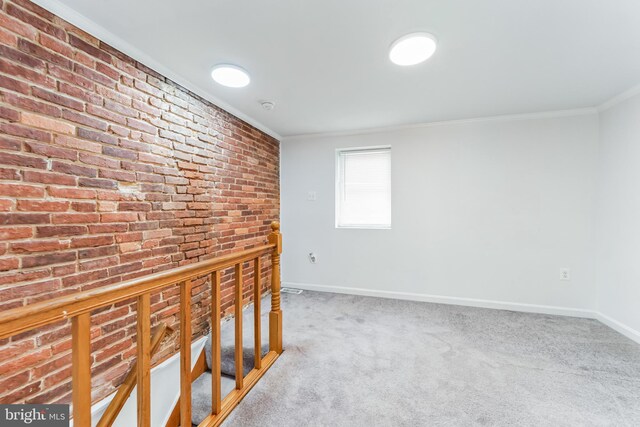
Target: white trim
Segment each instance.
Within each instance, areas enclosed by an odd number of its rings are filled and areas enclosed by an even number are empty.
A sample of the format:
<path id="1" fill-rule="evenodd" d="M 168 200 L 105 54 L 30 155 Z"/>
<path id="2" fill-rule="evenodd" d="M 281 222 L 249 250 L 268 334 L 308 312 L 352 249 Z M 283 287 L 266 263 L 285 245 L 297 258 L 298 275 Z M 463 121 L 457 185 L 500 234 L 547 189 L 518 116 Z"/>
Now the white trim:
<path id="1" fill-rule="evenodd" d="M 524 312 L 568 316 L 584 318 L 597 318 L 597 313 L 593 310 L 566 307 L 519 303 L 481 299 L 443 296 L 414 293 L 386 291 L 382 290 L 374 290 L 352 287 L 330 286 L 324 285 L 288 282 L 283 282 L 282 285 L 287 287 L 313 291 L 337 293 L 395 299 L 426 302 L 443 304 L 456 305 Z"/>
<path id="2" fill-rule="evenodd" d="M 598 311 L 596 318 L 598 320 L 609 327 L 613 329 L 632 340 L 640 344 L 640 332 Z"/>
<path id="3" fill-rule="evenodd" d="M 321 132 L 305 134 L 287 135 L 282 138 L 282 141 L 293 139 L 299 139 L 328 137 L 366 135 L 371 134 L 424 128 L 437 126 L 491 122 L 526 120 L 567 117 L 587 115 L 598 113 L 598 109 L 593 107 L 584 108 L 520 114 L 491 116 L 465 119 L 459 119 L 401 125 L 362 129 L 331 132 Z"/>
<path id="4" fill-rule="evenodd" d="M 189 80 L 178 74 L 121 38 L 70 7 L 56 0 L 32 0 L 37 4 L 82 30 L 90 34 L 173 81 L 174 82 L 213 103 L 217 106 L 260 130 L 279 140 L 283 139 L 279 134 L 263 124 L 223 101 L 209 91 L 195 84 Z M 205 70 L 207 74 L 211 71 Z"/>
<path id="5" fill-rule="evenodd" d="M 601 112 L 605 111 L 623 102 L 636 95 L 640 94 L 640 83 L 639 85 L 634 86 L 606 101 L 597 107 L 597 111 Z"/>
<path id="6" fill-rule="evenodd" d="M 442 296 L 424 294 L 367 289 L 361 288 L 323 285 L 291 282 L 282 282 L 282 286 L 290 288 L 314 291 L 385 298 L 415 301 L 485 308 L 523 312 L 545 314 L 595 319 L 628 338 L 640 344 L 640 332 L 600 312 L 593 310 L 565 307 L 509 302 L 469 298 Z"/>

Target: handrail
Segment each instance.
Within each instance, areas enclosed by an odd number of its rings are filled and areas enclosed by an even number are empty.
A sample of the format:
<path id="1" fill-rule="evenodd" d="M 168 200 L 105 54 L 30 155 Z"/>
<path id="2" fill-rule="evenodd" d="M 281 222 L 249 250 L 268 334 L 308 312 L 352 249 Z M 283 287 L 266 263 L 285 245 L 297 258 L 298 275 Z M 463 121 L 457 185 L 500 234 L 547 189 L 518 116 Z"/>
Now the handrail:
<path id="1" fill-rule="evenodd" d="M 139 427 L 150 427 L 151 417 L 151 407 L 150 360 L 154 345 L 151 341 L 150 320 L 151 316 L 150 297 L 152 292 L 177 284 L 180 289 L 180 308 L 179 312 L 180 332 L 180 425 L 191 425 L 191 301 L 192 279 L 208 274 L 211 278 L 211 313 L 212 329 L 216 335 L 212 346 L 214 366 L 219 366 L 221 354 L 219 327 L 221 286 L 221 270 L 234 266 L 235 271 L 236 360 L 242 361 L 242 334 L 243 264 L 249 261 L 254 262 L 254 298 L 260 300 L 261 276 L 262 270 L 260 256 L 271 254 L 271 310 L 269 314 L 269 352 L 262 359 L 256 354 L 256 366 L 244 379 L 241 364 L 236 376 L 236 389 L 222 400 L 220 394 L 220 376 L 214 374 L 212 385 L 212 407 L 210 415 L 201 423 L 201 427 L 217 427 L 282 353 L 282 311 L 280 305 L 280 254 L 282 250 L 282 237 L 279 231 L 279 223 L 275 222 L 270 225 L 272 230 L 268 237 L 268 244 L 124 282 L 53 299 L 13 309 L 0 313 L 0 339 L 61 320 L 71 319 L 72 361 L 72 401 L 74 425 L 78 427 L 91 427 L 91 311 L 133 298 L 137 300 L 137 356 L 135 374 L 137 393 L 137 415 Z M 260 331 L 260 311 L 255 313 L 255 329 Z M 260 340 L 256 339 L 256 352 L 260 352 Z M 259 301 L 254 307 L 259 310 Z"/>
<path id="2" fill-rule="evenodd" d="M 59 297 L 49 300 L 11 309 L 0 313 L 0 339 L 8 337 L 32 329 L 80 315 L 102 307 L 145 294 L 176 284 L 188 279 L 233 266 L 238 263 L 248 261 L 273 249 L 275 245 L 270 243 L 265 245 L 211 259 L 111 285 L 99 288 Z"/>

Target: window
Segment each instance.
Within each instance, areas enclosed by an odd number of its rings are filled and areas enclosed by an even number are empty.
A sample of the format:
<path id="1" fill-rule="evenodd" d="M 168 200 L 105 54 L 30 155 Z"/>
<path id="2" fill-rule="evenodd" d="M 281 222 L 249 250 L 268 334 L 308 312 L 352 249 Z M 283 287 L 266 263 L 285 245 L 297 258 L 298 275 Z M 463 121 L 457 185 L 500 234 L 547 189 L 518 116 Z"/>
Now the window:
<path id="1" fill-rule="evenodd" d="M 358 149 L 341 149 L 337 151 L 336 184 L 336 228 L 391 228 L 391 152 L 390 147 L 373 147 Z"/>

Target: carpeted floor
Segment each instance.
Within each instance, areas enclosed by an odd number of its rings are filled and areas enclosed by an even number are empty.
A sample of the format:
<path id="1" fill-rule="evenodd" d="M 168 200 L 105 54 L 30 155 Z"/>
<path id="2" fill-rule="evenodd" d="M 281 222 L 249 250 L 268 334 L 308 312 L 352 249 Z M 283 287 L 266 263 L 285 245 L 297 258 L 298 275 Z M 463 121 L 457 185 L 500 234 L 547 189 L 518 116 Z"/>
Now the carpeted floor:
<path id="1" fill-rule="evenodd" d="M 283 294 L 285 352 L 225 422 L 224 426 L 466 426 L 477 425 L 500 426 L 640 426 L 640 346 L 595 320 L 574 318 L 304 291 L 301 295 Z"/>

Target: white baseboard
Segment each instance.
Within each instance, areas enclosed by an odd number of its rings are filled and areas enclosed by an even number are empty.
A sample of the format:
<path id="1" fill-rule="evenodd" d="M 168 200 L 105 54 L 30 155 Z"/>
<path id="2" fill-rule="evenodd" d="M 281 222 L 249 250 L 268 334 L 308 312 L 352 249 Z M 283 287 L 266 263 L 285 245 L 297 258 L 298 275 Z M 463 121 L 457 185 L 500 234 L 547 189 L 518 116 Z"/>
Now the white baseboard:
<path id="1" fill-rule="evenodd" d="M 640 344 L 640 332 L 610 317 L 599 312 L 598 312 L 596 318 L 601 322 L 625 336 L 636 342 Z"/>
<path id="2" fill-rule="evenodd" d="M 288 282 L 283 282 L 283 286 L 300 289 L 315 291 L 357 295 L 435 303 L 476 307 L 534 313 L 568 316 L 586 318 L 597 318 L 597 313 L 592 310 L 564 307 L 519 303 L 480 299 L 443 296 L 414 293 L 374 290 L 352 287 L 330 286 L 324 285 Z"/>
<path id="3" fill-rule="evenodd" d="M 596 319 L 611 328 L 632 340 L 640 344 L 640 332 L 612 318 L 597 311 L 593 310 L 554 306 L 518 303 L 490 300 L 432 295 L 424 294 L 375 290 L 353 287 L 332 286 L 291 282 L 283 282 L 282 286 L 293 288 L 313 291 L 357 295 L 385 298 L 446 304 L 515 311 L 522 312 L 556 315 Z"/>

